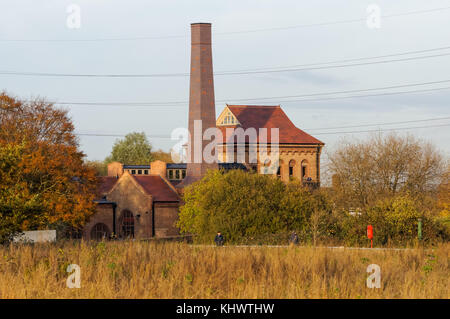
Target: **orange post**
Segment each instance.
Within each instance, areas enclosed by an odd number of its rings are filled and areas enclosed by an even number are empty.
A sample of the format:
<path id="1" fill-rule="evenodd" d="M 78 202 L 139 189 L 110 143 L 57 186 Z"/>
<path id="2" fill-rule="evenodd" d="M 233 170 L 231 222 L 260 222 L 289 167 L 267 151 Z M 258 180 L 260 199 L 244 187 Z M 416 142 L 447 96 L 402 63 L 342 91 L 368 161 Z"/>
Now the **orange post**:
<path id="1" fill-rule="evenodd" d="M 371 244 L 371 248 L 373 248 L 373 229 L 372 225 L 368 225 L 367 228 L 367 236 L 369 240 L 370 238 Z"/>

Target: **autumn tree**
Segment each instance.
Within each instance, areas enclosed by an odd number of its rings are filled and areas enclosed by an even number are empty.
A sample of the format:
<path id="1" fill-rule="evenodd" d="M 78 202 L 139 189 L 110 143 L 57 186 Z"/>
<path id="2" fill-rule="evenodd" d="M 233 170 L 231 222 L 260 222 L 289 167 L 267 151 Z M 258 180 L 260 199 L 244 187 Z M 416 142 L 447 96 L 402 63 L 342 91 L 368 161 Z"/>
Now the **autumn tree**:
<path id="1" fill-rule="evenodd" d="M 447 229 L 448 233 L 450 233 L 450 166 L 448 166 L 441 183 L 438 188 L 437 205 L 438 219 L 444 224 Z"/>
<path id="2" fill-rule="evenodd" d="M 142 131 L 142 133 L 133 132 L 128 134 L 122 139 L 117 140 L 114 144 L 112 150 L 111 154 L 105 160 L 106 164 L 115 161 L 127 164 L 132 164 L 137 165 L 148 164 L 153 161 L 152 150 L 152 146 L 148 140 L 146 135 Z"/>
<path id="3" fill-rule="evenodd" d="M 421 141 L 410 135 L 400 136 L 395 134 L 385 135 L 378 135 L 372 136 L 369 140 L 343 144 L 340 148 L 329 156 L 330 162 L 330 170 L 333 177 L 333 186 L 338 204 L 349 208 L 353 207 L 362 208 L 369 206 L 381 199 L 407 193 L 413 197 L 421 197 L 435 192 L 443 173 L 444 161 L 443 157 L 432 144 Z"/>
<path id="4" fill-rule="evenodd" d="M 36 99 L 30 102 L 25 102 L 2 93 L 0 97 L 0 146 L 3 156 L 8 159 L 9 167 L 3 167 L 2 178 L 0 184 L 3 189 L 3 208 L 0 219 L 10 214 L 11 202 L 18 207 L 27 207 L 31 210 L 13 223 L 18 224 L 21 230 L 30 229 L 63 223 L 75 228 L 81 228 L 94 211 L 95 207 L 93 200 L 95 196 L 96 184 L 95 171 L 83 163 L 84 154 L 78 149 L 79 145 L 74 132 L 74 127 L 66 110 L 59 109 L 42 99 Z M 12 185 L 16 188 L 16 192 L 7 191 Z M 38 201 L 39 205 L 35 206 Z"/>
<path id="5" fill-rule="evenodd" d="M 31 227 L 38 227 L 44 222 L 44 206 L 41 200 L 40 194 L 34 194 L 30 192 L 26 181 L 22 178 L 20 164 L 24 149 L 24 145 L 17 145 L 0 143 L 0 238 L 0 244 L 6 243 L 12 240 L 13 237 L 22 230 Z"/>

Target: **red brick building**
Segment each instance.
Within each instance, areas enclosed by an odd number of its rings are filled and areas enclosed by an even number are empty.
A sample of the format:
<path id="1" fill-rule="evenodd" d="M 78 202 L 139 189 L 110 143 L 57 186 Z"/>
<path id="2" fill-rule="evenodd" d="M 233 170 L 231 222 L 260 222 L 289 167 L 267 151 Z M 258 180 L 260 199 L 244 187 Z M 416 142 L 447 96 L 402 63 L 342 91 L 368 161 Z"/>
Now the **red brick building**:
<path id="1" fill-rule="evenodd" d="M 218 144 L 219 156 L 219 161 L 224 162 L 235 161 L 239 159 L 237 154 L 240 150 L 243 155 L 240 162 L 244 162 L 247 168 L 260 172 L 264 162 L 261 158 L 261 152 L 260 143 L 267 143 L 267 148 L 270 153 L 272 148 L 271 139 L 271 129 L 278 129 L 277 155 L 279 162 L 273 173 L 286 182 L 294 178 L 302 181 L 306 184 L 316 187 L 320 186 L 320 156 L 324 143 L 298 128 L 294 125 L 279 105 L 275 106 L 241 105 L 227 105 L 218 117 L 216 125 L 222 132 L 223 142 Z M 227 132 L 234 132 L 239 128 L 246 132 L 255 128 L 256 138 L 252 143 L 247 136 L 240 142 L 235 135 L 227 134 Z M 266 129 L 267 134 L 264 141 L 260 141 L 260 128 Z M 256 158 L 252 161 L 250 152 L 252 145 Z"/>
<path id="2" fill-rule="evenodd" d="M 145 239 L 155 237 L 165 237 L 177 235 L 178 231 L 175 225 L 179 207 L 180 199 L 172 184 L 160 175 L 132 175 L 127 170 L 120 175 L 103 177 L 99 177 L 99 197 L 97 201 L 97 212 L 85 226 L 83 230 L 83 239 L 94 239 L 109 238 L 113 234 L 118 238 L 134 238 Z"/>
<path id="3" fill-rule="evenodd" d="M 211 25 L 207 23 L 191 24 L 191 68 L 189 114 L 189 130 L 191 137 L 200 134 L 200 143 L 195 144 L 190 141 L 187 146 L 187 154 L 202 152 L 206 145 L 211 143 L 202 139 L 205 129 L 212 128 L 215 132 L 222 133 L 222 140 L 214 141 L 218 151 L 216 161 L 209 163 L 202 158 L 200 162 L 176 163 L 168 163 L 157 161 L 144 165 L 128 165 L 124 163 L 113 162 L 108 165 L 108 177 L 100 177 L 97 204 L 97 211 L 83 230 L 83 238 L 88 239 L 108 238 L 113 234 L 119 238 L 134 238 L 143 239 L 155 237 L 167 237 L 177 235 L 178 231 L 175 225 L 181 200 L 179 195 L 184 187 L 202 178 L 208 169 L 240 169 L 261 171 L 267 165 L 262 159 L 268 152 L 277 154 L 276 167 L 272 174 L 287 182 L 295 177 L 307 185 L 320 186 L 320 156 L 323 143 L 295 126 L 279 106 L 227 105 L 216 120 L 215 111 L 211 41 Z M 251 131 L 253 129 L 259 130 L 254 140 L 235 140 L 234 134 L 228 135 L 229 130 Z M 260 129 L 267 129 L 267 151 L 262 151 L 259 147 L 261 143 Z M 271 129 L 277 129 L 279 138 L 275 146 L 271 139 Z M 196 134 L 194 128 L 196 121 L 202 121 L 202 129 Z M 243 159 L 238 160 L 237 153 L 244 154 Z M 256 154 L 256 162 L 249 158 Z M 256 144 L 256 153 L 252 152 Z M 228 160 L 233 154 L 233 160 Z"/>

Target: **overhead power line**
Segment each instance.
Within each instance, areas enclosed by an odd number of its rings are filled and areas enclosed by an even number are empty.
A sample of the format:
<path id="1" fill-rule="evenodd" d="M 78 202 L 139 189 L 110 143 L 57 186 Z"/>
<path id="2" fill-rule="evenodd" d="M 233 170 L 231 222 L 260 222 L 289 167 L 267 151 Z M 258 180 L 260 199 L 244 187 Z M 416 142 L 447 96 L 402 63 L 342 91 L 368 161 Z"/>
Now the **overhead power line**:
<path id="1" fill-rule="evenodd" d="M 216 73 L 215 75 L 239 75 L 260 74 L 277 73 L 292 72 L 307 71 L 329 69 L 351 67 L 367 65 L 380 64 L 399 62 L 432 58 L 446 56 L 450 55 L 450 53 L 443 53 L 441 54 L 423 56 L 405 58 L 376 61 L 365 62 L 346 64 L 325 66 L 316 66 L 297 68 L 296 67 L 292 68 L 281 69 L 267 70 L 239 71 L 223 72 Z"/>
<path id="2" fill-rule="evenodd" d="M 216 33 L 217 34 L 227 35 L 228 34 L 238 34 L 251 33 L 271 31 L 277 31 L 294 29 L 315 27 L 335 25 L 338 24 L 346 24 L 350 23 L 363 22 L 367 21 L 367 17 L 364 18 L 341 20 L 317 23 L 306 24 L 287 26 L 281 27 L 263 28 L 259 29 L 247 30 L 240 31 Z M 437 12 L 446 10 L 450 9 L 450 7 L 440 7 L 442 8 L 437 8 L 425 10 L 420 10 L 394 14 L 385 15 L 381 15 L 381 18 L 389 18 L 405 16 L 419 14 Z"/>
<path id="3" fill-rule="evenodd" d="M 315 66 L 299 68 L 271 69 L 259 70 L 255 69 L 251 71 L 221 71 L 213 73 L 216 76 L 243 75 L 276 73 L 308 71 L 339 68 L 361 66 L 366 65 L 381 64 L 407 61 L 440 57 L 449 56 L 450 52 L 446 53 L 414 57 L 376 61 L 364 62 L 347 64 L 324 66 Z M 79 77 L 102 78 L 150 78 L 173 77 L 185 77 L 190 76 L 190 73 L 178 73 L 130 74 L 93 74 L 57 73 L 33 72 L 15 71 L 0 71 L 0 75 L 24 76 L 45 77 Z"/>
<path id="4" fill-rule="evenodd" d="M 404 127 L 381 129 L 362 130 L 352 131 L 330 132 L 326 132 L 314 133 L 314 135 L 348 134 L 353 133 L 361 133 L 380 132 L 385 131 L 408 130 L 423 129 L 430 128 L 443 127 L 450 126 L 450 123 L 444 124 L 424 126 Z M 125 134 L 103 133 L 75 133 L 75 135 L 79 136 L 102 137 L 125 137 Z M 171 137 L 167 135 L 147 135 L 147 137 L 152 138 L 171 139 Z"/>
<path id="5" fill-rule="evenodd" d="M 419 122 L 436 121 L 450 119 L 450 117 L 439 117 L 437 118 L 430 118 L 426 119 L 414 120 L 404 121 L 390 122 L 367 124 L 356 125 L 331 127 L 311 128 L 306 128 L 305 130 L 311 131 L 324 129 L 325 130 L 334 129 L 351 128 L 377 126 L 391 125 L 398 124 L 415 123 Z"/>
<path id="6" fill-rule="evenodd" d="M 279 101 L 285 103 L 299 102 L 320 101 L 332 100 L 347 99 L 357 98 L 372 97 L 386 96 L 395 95 L 409 94 L 422 93 L 434 92 L 438 91 L 449 90 L 450 88 L 450 87 L 442 87 L 440 88 L 427 89 L 419 90 L 401 91 L 393 92 L 389 92 L 373 94 L 357 95 L 343 96 L 337 97 L 319 98 L 307 99 L 293 100 Z"/>
<path id="7" fill-rule="evenodd" d="M 153 36 L 146 36 L 124 37 L 119 36 L 113 37 L 96 38 L 88 39 L 0 39 L 0 42 L 29 42 L 33 43 L 40 42 L 97 42 L 122 41 L 152 40 L 175 39 L 181 39 L 190 37 L 187 32 L 186 34 Z M 265 32 L 280 31 L 305 28 L 328 26 L 342 24 L 348 24 L 360 22 L 365 22 L 367 18 L 354 18 L 356 19 L 339 20 L 305 24 L 255 29 L 242 30 L 222 32 L 214 32 L 214 35 L 227 35 L 244 34 Z M 424 14 L 438 12 L 450 9 L 450 5 L 449 7 L 443 7 L 420 10 L 406 12 L 394 14 L 381 15 L 381 18 L 390 18 L 406 16 L 420 14 Z"/>
<path id="8" fill-rule="evenodd" d="M 231 72 L 256 71 L 265 70 L 288 69 L 310 66 L 324 65 L 340 63 L 352 62 L 366 60 L 370 60 L 391 57 L 407 55 L 411 55 L 430 52 L 450 49 L 450 46 L 443 46 L 445 47 L 440 47 L 428 49 L 421 50 L 407 51 L 396 53 L 375 56 L 346 59 L 335 60 L 323 62 L 310 63 L 306 64 L 302 64 L 286 66 L 270 67 L 262 67 L 250 69 L 236 70 L 228 71 Z M 226 72 L 225 70 L 221 72 Z"/>
<path id="9" fill-rule="evenodd" d="M 450 82 L 450 79 L 446 80 L 415 83 L 397 85 L 381 87 L 361 89 L 324 92 L 307 94 L 266 97 L 241 98 L 237 99 L 222 99 L 214 101 L 217 103 L 226 103 L 231 101 L 238 102 L 272 100 L 278 100 L 274 103 L 285 103 L 303 101 L 321 100 L 322 99 L 285 100 L 283 99 L 292 98 L 304 98 L 317 96 L 336 95 L 340 94 L 357 93 L 372 91 L 385 90 L 410 87 L 421 86 L 446 83 Z M 133 102 L 129 101 L 117 102 L 88 102 L 60 101 L 54 100 L 50 103 L 61 105 L 96 106 L 166 106 L 185 105 L 189 103 L 189 100 L 179 101 L 142 102 Z M 334 99 L 371 96 L 412 93 L 445 90 L 449 89 L 450 87 L 444 87 L 440 88 L 434 88 L 422 90 L 414 90 L 398 92 L 386 92 L 369 95 L 360 95 L 340 97 L 335 97 L 323 98 L 326 99 Z M 27 100 L 24 102 L 34 102 L 31 100 Z"/>
<path id="10" fill-rule="evenodd" d="M 363 92 L 372 91 L 393 89 L 400 88 L 429 85 L 446 83 L 450 82 L 450 80 L 443 80 L 439 81 L 433 81 L 410 84 L 407 84 L 388 86 L 383 87 L 371 88 L 352 90 L 336 91 L 317 93 L 306 94 L 296 95 L 290 95 L 270 97 L 247 98 L 243 99 L 235 99 L 232 101 L 250 101 L 255 100 L 259 101 L 264 100 L 274 100 L 274 99 L 278 100 L 288 98 L 292 98 L 309 97 L 316 96 L 331 95 L 342 94 Z M 282 102 L 287 102 L 285 101 L 279 101 Z"/>
<path id="11" fill-rule="evenodd" d="M 408 127 L 381 129 L 363 130 L 353 131 L 331 132 L 314 133 L 314 135 L 322 135 L 341 134 L 362 133 L 378 132 L 387 131 L 408 130 L 422 129 L 431 128 L 441 127 L 450 126 L 450 123 L 448 124 L 432 125 L 428 126 Z"/>

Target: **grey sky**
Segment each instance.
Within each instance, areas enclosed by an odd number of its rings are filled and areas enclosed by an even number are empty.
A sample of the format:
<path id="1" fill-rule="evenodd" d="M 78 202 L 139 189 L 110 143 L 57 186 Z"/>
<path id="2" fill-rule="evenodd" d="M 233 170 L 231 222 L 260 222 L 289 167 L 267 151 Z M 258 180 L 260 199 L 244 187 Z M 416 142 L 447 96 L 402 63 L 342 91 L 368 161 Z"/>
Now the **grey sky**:
<path id="1" fill-rule="evenodd" d="M 245 33 L 220 34 L 226 32 L 261 29 L 367 18 L 366 7 L 373 3 L 379 5 L 382 16 L 450 6 L 449 0 L 349 1 L 302 1 L 264 0 L 190 1 L 86 0 L 82 1 L 48 0 L 0 0 L 0 40 L 36 40 L 51 39 L 68 40 L 133 37 L 185 36 L 173 38 L 123 41 L 55 42 L 23 41 L 0 41 L 0 71 L 50 72 L 59 73 L 189 73 L 190 51 L 189 27 L 191 22 L 211 22 L 213 26 L 213 61 L 215 71 L 221 71 L 297 65 L 398 53 L 450 46 L 450 9 L 419 14 L 382 18 L 380 29 L 369 29 L 364 21 L 339 24 Z M 426 59 L 330 69 L 283 73 L 225 76 L 215 76 L 216 99 L 234 103 L 234 99 L 311 94 L 325 92 L 363 89 L 446 80 L 450 80 L 450 55 Z M 366 133 L 318 135 L 325 132 L 342 132 L 374 129 L 378 127 L 345 128 L 329 130 L 318 128 L 414 120 L 450 116 L 450 89 L 436 92 L 288 103 L 278 102 L 295 124 L 325 142 L 328 148 L 334 148 L 341 138 L 364 138 Z M 188 100 L 189 77 L 150 78 L 62 78 L 0 75 L 0 89 L 23 98 L 39 96 L 58 101 L 83 102 L 155 102 Z M 125 134 L 132 131 L 143 131 L 150 135 L 169 135 L 173 128 L 187 126 L 188 105 L 172 106 L 69 106 L 77 132 Z M 450 125 L 431 128 L 400 130 L 433 142 L 448 155 L 450 151 Z M 90 159 L 103 159 L 110 151 L 115 137 L 80 137 L 81 146 Z M 68 29 L 66 8 L 71 2 L 81 6 L 81 29 Z M 390 125 L 380 128 L 393 128 L 450 124 L 450 120 Z M 150 138 L 154 147 L 168 150 L 176 143 L 170 139 Z M 366 93 L 374 93 L 450 87 L 450 83 Z M 444 51 L 394 57 L 394 59 L 450 52 Z M 216 103 L 217 115 L 226 103 Z"/>

